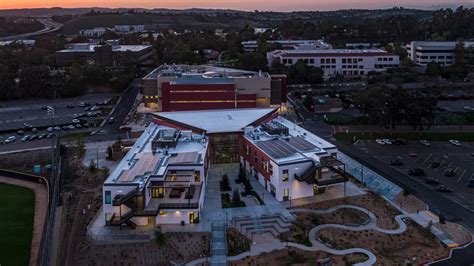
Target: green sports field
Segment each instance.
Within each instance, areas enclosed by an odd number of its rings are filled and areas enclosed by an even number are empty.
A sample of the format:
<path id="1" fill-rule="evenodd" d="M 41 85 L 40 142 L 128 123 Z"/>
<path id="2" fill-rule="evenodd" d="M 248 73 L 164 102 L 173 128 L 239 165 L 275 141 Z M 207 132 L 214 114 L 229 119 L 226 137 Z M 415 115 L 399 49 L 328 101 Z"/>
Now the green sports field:
<path id="1" fill-rule="evenodd" d="M 28 265 L 29 263 L 32 234 L 33 226 L 35 197 L 33 191 L 29 189 L 12 185 L 0 183 L 0 265 Z"/>

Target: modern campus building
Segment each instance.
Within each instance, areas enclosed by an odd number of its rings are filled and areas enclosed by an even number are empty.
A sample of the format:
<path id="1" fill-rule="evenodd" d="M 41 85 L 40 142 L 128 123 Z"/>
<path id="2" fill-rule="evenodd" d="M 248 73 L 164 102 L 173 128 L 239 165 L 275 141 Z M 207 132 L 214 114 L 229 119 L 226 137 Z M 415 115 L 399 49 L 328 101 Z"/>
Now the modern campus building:
<path id="1" fill-rule="evenodd" d="M 338 75 L 365 75 L 371 72 L 383 72 L 390 68 L 397 68 L 400 62 L 399 56 L 391 54 L 386 51 L 379 49 L 327 49 L 323 50 L 313 49 L 308 50 L 299 49 L 295 50 L 278 50 L 267 53 L 267 59 L 270 66 L 275 61 L 279 62 L 285 66 L 290 67 L 295 64 L 300 60 L 309 66 L 321 68 L 323 70 L 326 77 Z"/>
<path id="2" fill-rule="evenodd" d="M 287 80 L 285 75 L 271 75 L 266 72 L 258 72 L 202 65 L 162 65 L 150 73 L 142 79 L 141 93 L 143 97 L 143 101 L 146 106 L 157 111 L 175 111 L 196 110 L 263 107 L 278 106 L 286 101 L 286 84 Z"/>
<path id="3" fill-rule="evenodd" d="M 268 40 L 267 42 L 281 45 L 283 49 L 287 50 L 306 49 L 331 49 L 333 48 L 331 44 L 327 43 L 323 40 Z M 255 52 L 258 48 L 258 41 L 244 41 L 241 43 L 245 52 Z"/>
<path id="4" fill-rule="evenodd" d="M 250 173 L 246 178 L 256 178 L 277 200 L 282 201 L 321 194 L 325 192 L 325 187 L 342 183 L 346 181 L 344 165 L 338 160 L 336 147 L 278 115 L 277 109 L 267 108 L 252 108 L 248 109 L 234 109 L 170 112 L 154 113 L 154 120 L 106 180 L 103 186 L 103 213 L 106 225 L 116 225 L 127 224 L 133 228 L 137 225 L 193 223 L 198 221 L 203 207 L 208 177 L 208 170 L 211 164 L 238 163 Z"/>
<path id="5" fill-rule="evenodd" d="M 452 65 L 455 61 L 455 49 L 458 42 L 452 42 L 420 41 L 413 41 L 406 45 L 408 56 L 411 60 L 411 61 L 420 66 L 426 66 L 429 62 L 434 62 L 438 63 L 443 66 L 447 66 Z M 464 45 L 467 49 L 468 47 L 474 48 L 474 42 L 465 42 Z"/>
<path id="6" fill-rule="evenodd" d="M 154 52 L 152 45 L 122 45 L 115 43 L 98 44 L 92 43 L 76 43 L 70 45 L 65 49 L 57 51 L 55 54 L 56 62 L 58 66 L 66 66 L 78 61 L 89 62 L 94 62 L 101 65 L 108 66 L 118 66 L 132 62 L 133 62 L 139 65 L 147 65 L 151 63 Z"/>

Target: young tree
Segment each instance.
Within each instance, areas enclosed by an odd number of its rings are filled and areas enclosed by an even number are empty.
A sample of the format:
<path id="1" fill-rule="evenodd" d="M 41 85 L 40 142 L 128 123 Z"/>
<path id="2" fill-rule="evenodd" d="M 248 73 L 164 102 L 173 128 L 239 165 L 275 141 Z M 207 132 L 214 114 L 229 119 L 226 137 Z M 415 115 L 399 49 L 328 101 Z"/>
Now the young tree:
<path id="1" fill-rule="evenodd" d="M 238 206 L 240 204 L 241 200 L 239 191 L 236 187 L 233 191 L 232 200 L 232 202 L 234 206 Z"/>

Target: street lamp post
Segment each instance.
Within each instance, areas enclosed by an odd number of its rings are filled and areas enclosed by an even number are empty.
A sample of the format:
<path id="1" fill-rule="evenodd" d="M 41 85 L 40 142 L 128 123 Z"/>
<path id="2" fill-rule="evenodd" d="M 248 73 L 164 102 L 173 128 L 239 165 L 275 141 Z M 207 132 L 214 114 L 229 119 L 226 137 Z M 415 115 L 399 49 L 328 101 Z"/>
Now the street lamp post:
<path id="1" fill-rule="evenodd" d="M 51 127 L 55 126 L 54 125 L 54 121 L 55 111 L 54 107 L 50 106 L 47 106 L 47 113 L 51 118 Z M 51 173 L 54 173 L 54 141 L 54 137 L 51 138 L 52 143 L 51 144 L 52 152 L 51 159 L 52 157 L 51 166 Z"/>

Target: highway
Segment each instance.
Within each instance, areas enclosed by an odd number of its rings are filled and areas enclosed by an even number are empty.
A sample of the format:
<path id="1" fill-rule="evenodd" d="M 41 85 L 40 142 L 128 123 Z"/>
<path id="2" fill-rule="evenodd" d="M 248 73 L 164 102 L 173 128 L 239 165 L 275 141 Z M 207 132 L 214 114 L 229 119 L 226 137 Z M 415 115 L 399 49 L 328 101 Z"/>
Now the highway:
<path id="1" fill-rule="evenodd" d="M 35 36 L 48 33 L 54 32 L 60 29 L 60 28 L 64 25 L 59 23 L 55 22 L 50 19 L 39 19 L 37 20 L 45 26 L 46 27 L 41 30 L 34 32 L 26 33 L 17 35 L 2 37 L 0 37 L 0 41 L 12 41 L 24 39 Z"/>

